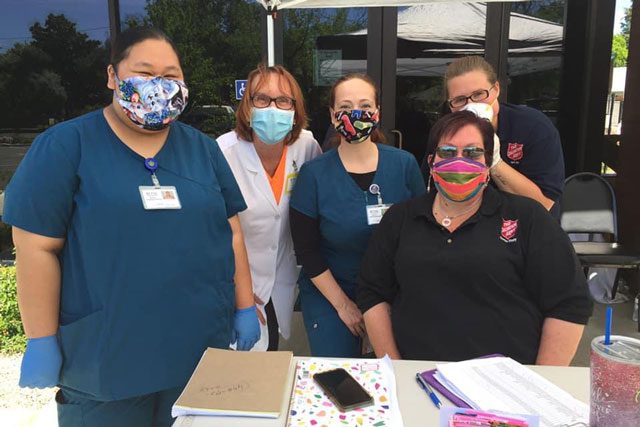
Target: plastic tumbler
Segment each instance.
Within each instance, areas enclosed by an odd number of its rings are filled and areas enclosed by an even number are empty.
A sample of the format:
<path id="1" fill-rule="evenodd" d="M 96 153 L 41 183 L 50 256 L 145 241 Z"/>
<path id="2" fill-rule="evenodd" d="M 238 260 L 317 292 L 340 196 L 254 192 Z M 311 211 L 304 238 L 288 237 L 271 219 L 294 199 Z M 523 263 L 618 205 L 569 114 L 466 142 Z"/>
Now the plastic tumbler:
<path id="1" fill-rule="evenodd" d="M 628 337 L 612 335 L 610 344 L 605 346 L 605 336 L 595 337 L 591 343 L 591 351 L 590 364 L 591 368 L 590 413 L 590 427 L 640 427 L 640 340 Z"/>

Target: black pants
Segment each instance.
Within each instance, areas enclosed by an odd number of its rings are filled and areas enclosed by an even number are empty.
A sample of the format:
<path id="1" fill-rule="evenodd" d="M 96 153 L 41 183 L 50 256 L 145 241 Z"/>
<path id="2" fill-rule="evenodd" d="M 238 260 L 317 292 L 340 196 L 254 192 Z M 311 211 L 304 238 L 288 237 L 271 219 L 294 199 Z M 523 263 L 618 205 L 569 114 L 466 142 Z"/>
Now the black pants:
<path id="1" fill-rule="evenodd" d="M 277 319 L 275 311 L 271 298 L 265 306 L 265 310 L 267 319 L 267 326 L 269 335 L 269 339 L 267 351 L 277 351 L 279 343 L 279 328 Z"/>

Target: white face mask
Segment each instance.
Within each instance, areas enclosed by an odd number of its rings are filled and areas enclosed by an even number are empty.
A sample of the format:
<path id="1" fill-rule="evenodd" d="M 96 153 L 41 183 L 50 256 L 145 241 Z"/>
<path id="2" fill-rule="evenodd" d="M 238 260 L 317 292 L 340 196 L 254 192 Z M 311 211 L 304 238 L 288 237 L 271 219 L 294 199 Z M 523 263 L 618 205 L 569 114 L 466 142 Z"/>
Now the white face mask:
<path id="1" fill-rule="evenodd" d="M 462 109 L 464 111 L 471 111 L 479 117 L 487 120 L 492 123 L 493 117 L 493 104 L 495 101 L 490 104 L 470 102 L 465 105 Z"/>

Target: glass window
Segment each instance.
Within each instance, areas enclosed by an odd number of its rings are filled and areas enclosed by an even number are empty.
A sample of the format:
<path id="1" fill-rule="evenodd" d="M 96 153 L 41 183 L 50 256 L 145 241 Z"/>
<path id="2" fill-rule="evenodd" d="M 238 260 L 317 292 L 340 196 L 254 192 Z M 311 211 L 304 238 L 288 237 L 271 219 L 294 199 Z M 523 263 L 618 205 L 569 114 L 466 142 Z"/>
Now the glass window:
<path id="1" fill-rule="evenodd" d="M 430 129 L 441 113 L 444 99 L 443 78 L 447 65 L 456 58 L 471 55 L 484 56 L 486 17 L 486 5 L 477 3 L 448 3 L 432 3 L 416 6 L 398 8 L 396 80 L 396 127 L 402 135 L 402 148 L 414 154 L 420 163 L 423 159 Z"/>
<path id="2" fill-rule="evenodd" d="M 562 64 L 564 13 L 566 0 L 540 0 L 534 1 L 512 3 L 509 37 L 508 73 L 509 81 L 507 96 L 509 103 L 527 105 L 542 111 L 556 124 L 559 105 L 559 99 Z"/>
<path id="3" fill-rule="evenodd" d="M 292 73 L 305 93 L 305 104 L 310 121 L 309 127 L 320 144 L 324 146 L 325 135 L 331 124 L 328 109 L 330 86 L 341 76 L 351 73 L 367 73 L 367 13 L 365 8 L 346 8 L 330 9 L 289 9 L 281 11 L 278 19 L 284 19 L 283 65 Z"/>

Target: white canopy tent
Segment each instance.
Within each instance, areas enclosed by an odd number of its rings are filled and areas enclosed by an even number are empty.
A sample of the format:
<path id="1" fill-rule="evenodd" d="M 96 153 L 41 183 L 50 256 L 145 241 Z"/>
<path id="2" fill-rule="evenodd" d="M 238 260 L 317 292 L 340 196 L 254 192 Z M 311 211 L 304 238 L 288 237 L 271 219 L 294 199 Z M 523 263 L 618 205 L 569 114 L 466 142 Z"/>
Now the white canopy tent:
<path id="1" fill-rule="evenodd" d="M 430 3 L 459 2 L 466 2 L 468 3 L 479 2 L 479 0 L 258 0 L 266 7 L 276 7 L 279 9 L 304 8 L 335 8 L 358 7 L 385 7 L 408 6 Z M 505 0 L 483 0 L 484 3 Z M 517 1 L 527 1 L 525 0 L 514 0 Z"/>
<path id="2" fill-rule="evenodd" d="M 304 8 L 342 8 L 365 7 L 387 7 L 412 6 L 429 3 L 462 3 L 479 3 L 479 0 L 258 0 L 269 12 L 283 9 Z M 268 51 L 267 53 L 268 65 L 275 65 L 273 26 L 273 18 L 270 13 L 267 18 L 267 45 Z M 502 0 L 484 0 L 482 3 L 504 1 Z M 527 1 L 525 0 L 513 0 L 516 1 Z"/>

